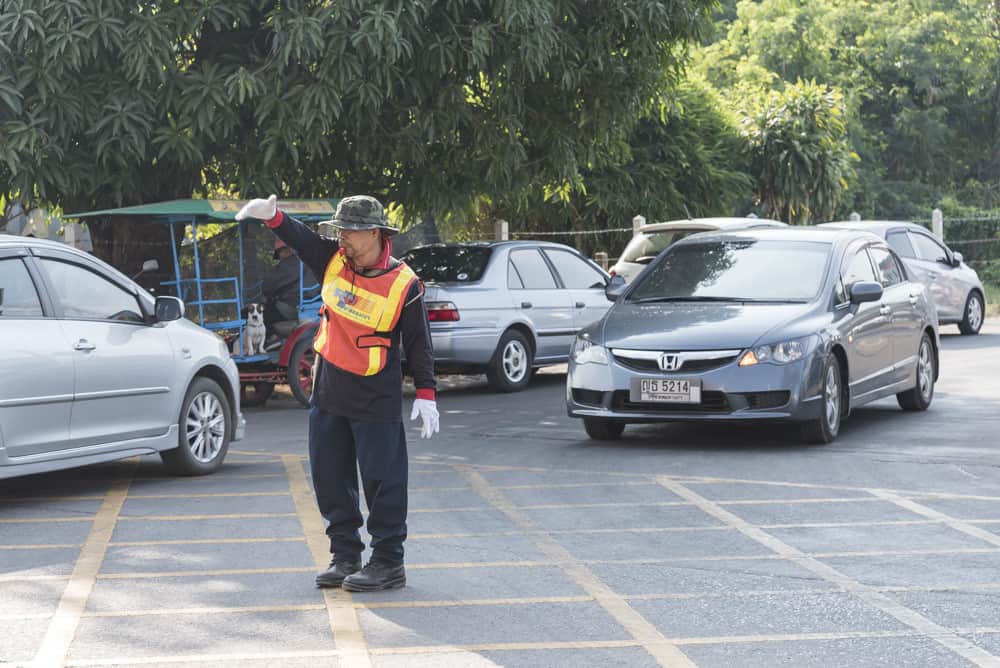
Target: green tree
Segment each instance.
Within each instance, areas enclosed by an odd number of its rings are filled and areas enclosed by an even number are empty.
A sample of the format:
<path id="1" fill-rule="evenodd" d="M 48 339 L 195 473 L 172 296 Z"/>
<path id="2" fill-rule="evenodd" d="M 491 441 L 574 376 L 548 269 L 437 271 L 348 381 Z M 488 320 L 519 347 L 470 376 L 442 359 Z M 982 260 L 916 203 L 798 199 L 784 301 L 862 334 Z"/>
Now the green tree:
<path id="1" fill-rule="evenodd" d="M 806 224 L 830 219 L 845 195 L 853 172 L 852 161 L 856 159 L 847 140 L 843 97 L 840 91 L 814 82 L 799 82 L 771 95 L 760 109 L 745 116 L 742 127 L 750 157 L 756 198 L 770 216 L 795 224 Z"/>
<path id="2" fill-rule="evenodd" d="M 580 189 L 581 171 L 617 161 L 634 122 L 652 106 L 662 88 L 678 75 L 686 43 L 696 38 L 713 0 L 604 0 L 595 3 L 570 0 L 309 0 L 279 3 L 272 0 L 176 3 L 114 0 L 9 0 L 0 5 L 0 181 L 11 195 L 82 209 L 209 193 L 253 195 L 274 191 L 301 197 L 367 192 L 404 204 L 413 215 L 471 208 L 484 195 L 499 193 L 511 201 L 544 186 Z"/>

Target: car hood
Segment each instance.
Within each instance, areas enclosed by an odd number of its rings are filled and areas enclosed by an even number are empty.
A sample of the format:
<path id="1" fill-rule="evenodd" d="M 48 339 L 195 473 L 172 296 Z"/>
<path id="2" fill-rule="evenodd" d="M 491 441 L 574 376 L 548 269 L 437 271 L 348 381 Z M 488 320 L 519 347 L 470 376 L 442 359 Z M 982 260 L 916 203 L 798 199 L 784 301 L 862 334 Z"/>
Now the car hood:
<path id="1" fill-rule="evenodd" d="M 602 335 L 604 346 L 616 348 L 659 350 L 699 350 L 742 349 L 760 342 L 768 333 L 808 314 L 814 308 L 811 304 L 714 303 L 684 303 L 632 304 L 626 302 L 616 304 L 604 319 Z"/>

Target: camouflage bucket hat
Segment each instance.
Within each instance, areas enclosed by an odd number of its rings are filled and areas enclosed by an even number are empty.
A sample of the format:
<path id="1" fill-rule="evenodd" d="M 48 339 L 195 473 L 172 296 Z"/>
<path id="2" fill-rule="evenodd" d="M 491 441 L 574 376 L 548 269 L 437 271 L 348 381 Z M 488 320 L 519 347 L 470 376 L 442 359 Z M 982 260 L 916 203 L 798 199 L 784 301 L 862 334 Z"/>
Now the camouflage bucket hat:
<path id="1" fill-rule="evenodd" d="M 389 235 L 395 234 L 399 231 L 390 225 L 382 205 L 375 197 L 361 195 L 347 197 L 340 200 L 333 218 L 323 223 L 337 229 L 355 230 L 378 229 Z"/>

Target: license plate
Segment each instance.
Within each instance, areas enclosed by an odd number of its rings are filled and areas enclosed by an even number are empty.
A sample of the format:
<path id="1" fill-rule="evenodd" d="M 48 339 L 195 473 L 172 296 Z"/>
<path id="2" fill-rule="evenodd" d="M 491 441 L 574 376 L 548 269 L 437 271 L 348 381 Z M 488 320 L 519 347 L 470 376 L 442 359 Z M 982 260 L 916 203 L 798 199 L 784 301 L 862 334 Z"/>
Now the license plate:
<path id="1" fill-rule="evenodd" d="M 677 403 L 687 403 L 696 404 L 701 402 L 701 388 L 700 381 L 687 379 L 633 379 L 630 394 L 630 400 L 634 402 Z"/>

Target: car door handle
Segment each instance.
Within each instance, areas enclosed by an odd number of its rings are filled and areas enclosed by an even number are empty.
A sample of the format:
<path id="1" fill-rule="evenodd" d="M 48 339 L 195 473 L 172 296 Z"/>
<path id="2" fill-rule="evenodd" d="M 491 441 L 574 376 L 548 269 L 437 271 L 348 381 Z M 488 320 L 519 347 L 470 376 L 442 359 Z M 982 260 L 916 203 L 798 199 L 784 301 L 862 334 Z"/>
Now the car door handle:
<path id="1" fill-rule="evenodd" d="M 585 302 L 578 301 L 576 302 L 575 303 L 575 307 L 578 308 L 585 308 L 586 306 Z"/>
<path id="2" fill-rule="evenodd" d="M 523 301 L 520 306 L 524 309 L 529 309 L 533 307 L 532 303 L 527 301 Z"/>
<path id="3" fill-rule="evenodd" d="M 891 314 L 892 310 L 890 306 L 888 305 L 882 305 L 879 310 L 880 315 L 887 315 Z"/>
<path id="4" fill-rule="evenodd" d="M 92 351 L 96 349 L 96 345 L 89 342 L 85 339 L 81 339 L 72 347 L 78 351 Z"/>

